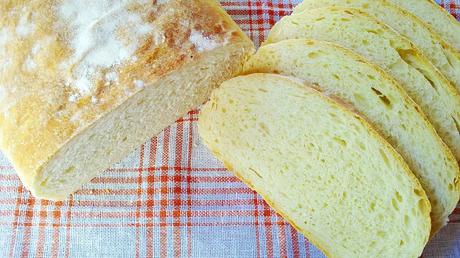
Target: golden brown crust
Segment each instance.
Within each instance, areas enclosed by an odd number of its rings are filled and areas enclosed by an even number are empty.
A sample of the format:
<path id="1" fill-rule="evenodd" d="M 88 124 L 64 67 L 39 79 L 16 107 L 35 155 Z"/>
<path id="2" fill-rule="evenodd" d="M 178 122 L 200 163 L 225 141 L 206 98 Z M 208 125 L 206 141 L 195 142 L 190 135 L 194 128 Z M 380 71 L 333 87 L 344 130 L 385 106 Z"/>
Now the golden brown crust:
<path id="1" fill-rule="evenodd" d="M 140 90 L 133 81 L 140 81 L 147 86 L 152 84 L 164 75 L 179 68 L 183 65 L 200 59 L 205 50 L 201 50 L 190 40 L 191 32 L 196 31 L 205 37 L 212 37 L 218 46 L 240 42 L 250 44 L 247 37 L 223 10 L 217 2 L 212 0 L 171 0 L 162 5 L 152 4 L 140 4 L 135 0 L 127 6 L 131 12 L 139 13 L 143 21 L 153 26 L 162 39 L 157 42 L 150 37 L 142 37 L 135 52 L 136 60 L 122 63 L 110 67 L 119 75 L 116 83 L 107 80 L 105 76 L 110 71 L 102 68 L 94 72 L 94 86 L 89 94 L 80 94 L 71 87 L 67 87 L 66 77 L 70 71 L 61 69 L 60 64 L 70 61 L 73 51 L 68 40 L 70 28 L 58 26 L 57 6 L 63 0 L 40 0 L 30 1 L 8 0 L 0 5 L 0 60 L 6 60 L 0 68 L 0 147 L 16 168 L 22 180 L 30 181 L 45 163 L 70 139 L 103 115 L 114 109 Z M 27 21 L 27 33 L 17 30 Z M 33 50 L 37 43 L 41 44 L 41 49 Z M 77 93 L 78 98 L 70 100 Z"/>

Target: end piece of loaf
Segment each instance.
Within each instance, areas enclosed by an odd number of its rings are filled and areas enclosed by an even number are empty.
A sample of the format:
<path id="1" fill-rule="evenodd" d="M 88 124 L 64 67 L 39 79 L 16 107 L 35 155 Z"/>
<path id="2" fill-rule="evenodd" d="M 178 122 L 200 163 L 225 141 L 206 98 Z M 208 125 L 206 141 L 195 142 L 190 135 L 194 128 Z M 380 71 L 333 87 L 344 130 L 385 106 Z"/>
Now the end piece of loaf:
<path id="1" fill-rule="evenodd" d="M 434 0 L 388 0 L 404 8 L 430 25 L 433 30 L 437 32 L 459 52 L 460 52 L 460 23 L 448 12 L 443 8 L 438 5 Z"/>
<path id="2" fill-rule="evenodd" d="M 307 81 L 328 96 L 333 96 L 351 105 L 354 109 L 365 117 L 403 157 L 421 183 L 427 194 L 432 206 L 432 234 L 448 223 L 448 217 L 455 208 L 459 200 L 460 190 L 460 174 L 457 162 L 451 152 L 443 142 L 425 116 L 396 81 L 379 67 L 368 63 L 360 56 L 346 49 L 334 44 L 322 41 L 295 39 L 291 39 L 263 46 L 257 52 L 245 65 L 245 73 L 277 73 L 296 77 Z"/>
<path id="3" fill-rule="evenodd" d="M 436 129 L 438 133 L 455 155 L 456 159 L 460 162 L 460 95 L 450 83 L 412 43 L 389 27 L 375 19 L 356 9 L 336 7 L 326 7 L 306 11 L 282 18 L 272 29 L 265 44 L 293 38 L 308 38 L 333 42 L 350 49 L 357 53 L 362 55 L 371 62 L 380 66 L 398 81 L 411 97 L 422 109 Z"/>
<path id="4" fill-rule="evenodd" d="M 359 116 L 311 88 L 295 80 L 277 75 L 263 74 L 254 74 L 235 78 L 225 82 L 212 95 L 211 99 L 202 109 L 199 119 L 199 132 L 205 144 L 233 173 L 262 196 L 280 214 L 321 249 L 329 257 L 419 257 L 430 235 L 430 206 L 424 191 L 399 154 Z"/>
<path id="5" fill-rule="evenodd" d="M 329 6 L 339 6 L 356 8 L 378 19 L 388 25 L 400 34 L 413 42 L 416 46 L 439 70 L 460 93 L 460 53 L 452 47 L 437 33 L 430 29 L 428 25 L 414 15 L 398 6 L 386 0 L 356 0 L 352 1 L 344 0 L 305 0 L 296 7 L 294 13 L 298 13 L 304 10 L 324 7 Z"/>
<path id="6" fill-rule="evenodd" d="M 239 73 L 245 60 L 253 50 L 253 44 L 215 0 L 182 0 L 158 1 L 84 0 L 41 0 L 37 1 L 10 1 L 0 6 L 0 60 L 7 60 L 0 65 L 0 146 L 3 153 L 9 158 L 25 186 L 37 197 L 54 200 L 64 199 L 113 163 L 118 161 L 146 140 L 207 99 L 212 89 L 223 81 Z"/>

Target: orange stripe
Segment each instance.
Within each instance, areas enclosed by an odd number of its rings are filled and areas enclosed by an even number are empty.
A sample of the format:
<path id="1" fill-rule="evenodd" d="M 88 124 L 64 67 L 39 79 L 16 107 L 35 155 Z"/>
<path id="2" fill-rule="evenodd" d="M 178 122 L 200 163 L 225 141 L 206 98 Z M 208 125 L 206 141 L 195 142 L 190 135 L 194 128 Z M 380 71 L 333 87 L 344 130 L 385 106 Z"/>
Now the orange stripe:
<path id="1" fill-rule="evenodd" d="M 160 180 L 161 184 L 160 191 L 160 215 L 159 213 L 160 220 L 160 224 L 166 224 L 166 215 L 168 200 L 167 192 L 168 188 L 168 170 L 161 170 Z M 167 252 L 168 241 L 167 231 L 165 226 L 160 225 L 160 257 L 167 257 L 168 253 Z M 164 130 L 163 138 L 163 150 L 162 165 L 164 166 L 168 165 L 169 155 L 169 145 L 170 127 Z"/>
<path id="2" fill-rule="evenodd" d="M 55 202 L 55 208 L 53 212 L 53 228 L 52 247 L 52 257 L 58 257 L 59 245 L 59 229 L 61 225 L 60 220 L 62 212 L 61 208 L 62 208 L 63 203 L 62 201 L 60 202 Z"/>
<path id="3" fill-rule="evenodd" d="M 26 212 L 24 220 L 24 223 L 28 223 L 33 221 L 34 215 L 35 198 L 31 197 L 30 197 L 28 198 L 27 199 L 27 205 Z M 24 229 L 24 236 L 22 240 L 23 241 L 23 245 L 21 255 L 21 257 L 28 257 L 29 255 L 30 241 L 30 231 L 31 229 L 32 228 L 28 227 Z"/>
<path id="4" fill-rule="evenodd" d="M 22 200 L 24 189 L 21 183 L 20 182 L 17 189 L 16 206 L 15 204 L 14 216 L 12 224 L 13 231 L 10 243 L 9 257 L 13 257 L 14 255 L 14 248 L 16 243 L 17 233 L 17 227 L 19 223 L 20 212 L 19 208 Z"/>
<path id="5" fill-rule="evenodd" d="M 286 233 L 286 225 L 283 220 L 282 217 L 277 214 L 276 213 L 277 223 L 280 234 L 279 238 L 280 242 L 280 248 L 279 246 L 280 252 L 280 256 L 283 257 L 287 257 L 287 252 Z"/>
<path id="6" fill-rule="evenodd" d="M 40 206 L 39 217 L 40 215 L 39 225 L 44 225 L 39 227 L 39 232 L 37 244 L 37 248 L 35 253 L 35 257 L 43 257 L 44 255 L 43 251 L 45 242 L 45 228 L 46 220 L 48 216 L 47 211 L 47 207 L 50 201 L 42 200 L 40 202 Z"/>
<path id="7" fill-rule="evenodd" d="M 146 217 L 148 223 L 153 223 L 153 208 L 155 205 L 154 200 L 154 196 L 155 192 L 154 185 L 155 179 L 154 172 L 149 172 L 147 178 L 147 185 L 148 183 L 147 190 L 147 210 Z M 154 257 L 153 242 L 154 241 L 153 234 L 153 227 L 147 227 L 146 237 L 147 245 L 146 251 L 147 257 Z M 149 158 L 149 167 L 153 166 L 155 165 L 157 145 L 157 137 L 151 139 Z"/>

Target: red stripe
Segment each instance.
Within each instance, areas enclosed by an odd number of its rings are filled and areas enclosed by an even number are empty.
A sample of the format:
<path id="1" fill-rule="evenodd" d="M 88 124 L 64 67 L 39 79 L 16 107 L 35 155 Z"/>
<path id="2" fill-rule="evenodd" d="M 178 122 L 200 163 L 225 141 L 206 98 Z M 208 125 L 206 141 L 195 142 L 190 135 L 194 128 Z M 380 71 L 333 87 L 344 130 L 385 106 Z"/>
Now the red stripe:
<path id="1" fill-rule="evenodd" d="M 138 170 L 138 186 L 136 192 L 137 192 L 136 211 L 136 223 L 140 223 L 141 214 L 140 210 L 142 205 L 142 180 L 143 176 L 142 174 L 143 170 L 144 156 L 144 145 L 142 145 L 140 149 L 139 169 Z M 140 257 L 140 227 L 136 227 L 136 258 Z"/>
<path id="2" fill-rule="evenodd" d="M 61 202 L 55 202 L 55 208 L 53 211 L 53 228 L 52 247 L 51 245 L 52 253 L 51 257 L 58 257 L 59 245 L 59 233 L 61 224 L 60 221 L 62 211 L 61 210 L 63 203 L 63 202 L 59 201 Z"/>
<path id="3" fill-rule="evenodd" d="M 268 258 L 274 257 L 274 253 L 273 248 L 274 250 L 273 243 L 273 233 L 272 229 L 271 220 L 272 211 L 270 207 L 264 202 L 263 203 L 263 215 L 265 223 L 265 230 L 267 255 Z"/>
<path id="4" fill-rule="evenodd" d="M 279 229 L 280 234 L 279 238 L 280 242 L 280 256 L 283 257 L 287 257 L 287 251 L 286 232 L 286 225 L 282 217 L 276 214 L 275 216 L 276 216 Z"/>
<path id="5" fill-rule="evenodd" d="M 289 226 L 291 233 L 291 241 L 293 253 L 293 257 L 295 258 L 299 258 L 300 257 L 300 253 L 298 241 L 298 232 L 291 226 Z"/>
<path id="6" fill-rule="evenodd" d="M 191 220 L 191 210 L 192 202 L 191 197 L 192 169 L 191 171 L 192 163 L 192 158 L 193 136 L 193 132 L 194 128 L 192 122 L 188 123 L 189 129 L 189 134 L 188 149 L 187 172 L 186 170 L 187 175 L 186 179 L 187 183 L 187 211 L 186 215 L 187 221 L 187 251 L 188 257 L 192 257 L 192 238 L 191 229 L 192 225 Z M 192 113 L 188 115 L 192 116 Z"/>
<path id="7" fill-rule="evenodd" d="M 13 230 L 11 239 L 10 244 L 9 257 L 13 257 L 15 253 L 14 247 L 15 247 L 17 235 L 17 227 L 19 223 L 20 211 L 19 209 L 20 207 L 23 195 L 24 189 L 21 183 L 19 183 L 17 189 L 15 210 L 14 211 L 14 216 L 13 220 L 12 225 Z"/>
<path id="8" fill-rule="evenodd" d="M 181 186 L 181 170 L 174 170 L 173 183 L 173 219 L 175 223 L 181 223 L 181 191 L 182 193 Z M 179 123 L 176 128 L 176 132 L 175 159 L 175 167 L 180 167 L 182 162 L 182 158 L 183 132 L 183 124 Z M 173 227 L 173 239 L 174 257 L 181 257 L 181 227 Z"/>
<path id="9" fill-rule="evenodd" d="M 310 244 L 308 240 L 308 239 L 305 238 L 306 254 L 307 258 L 310 258 L 311 257 L 310 248 Z"/>
<path id="10" fill-rule="evenodd" d="M 261 257 L 260 242 L 259 223 L 258 204 L 258 196 L 256 192 L 254 192 L 253 195 L 254 207 L 255 205 L 253 216 L 254 216 L 255 224 L 254 222 L 255 227 L 256 241 L 256 245 L 257 257 L 259 258 Z"/>
<path id="11" fill-rule="evenodd" d="M 154 200 L 154 196 L 155 192 L 154 185 L 155 179 L 154 172 L 149 172 L 147 178 L 147 190 L 146 217 L 148 223 L 153 223 L 153 209 L 155 205 Z M 147 227 L 146 236 L 147 234 L 147 257 L 154 257 L 153 242 L 154 241 L 153 234 L 153 227 Z M 151 141 L 150 147 L 149 160 L 149 167 L 154 166 L 156 158 L 157 142 L 157 137 L 153 137 Z"/>

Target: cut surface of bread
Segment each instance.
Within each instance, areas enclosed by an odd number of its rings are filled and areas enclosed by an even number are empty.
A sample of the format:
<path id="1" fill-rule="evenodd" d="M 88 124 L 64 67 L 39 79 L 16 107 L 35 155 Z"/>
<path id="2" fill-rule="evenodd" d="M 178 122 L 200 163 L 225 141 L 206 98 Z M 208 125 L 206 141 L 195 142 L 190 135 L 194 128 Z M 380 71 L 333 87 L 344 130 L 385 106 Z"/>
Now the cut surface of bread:
<path id="1" fill-rule="evenodd" d="M 36 197 L 55 200 L 62 200 L 109 166 L 122 158 L 146 140 L 207 99 L 212 89 L 224 80 L 232 77 L 240 72 L 244 61 L 253 50 L 253 44 L 215 0 L 174 0 L 157 2 L 145 1 L 103 0 L 97 1 L 41 0 L 37 1 L 7 1 L 0 6 L 0 59 L 7 61 L 0 63 L 0 148 L 12 163 L 23 183 Z"/>
<path id="2" fill-rule="evenodd" d="M 265 44 L 276 42 L 286 39 L 301 38 L 308 38 L 333 42 L 350 49 L 357 53 L 362 55 L 371 62 L 380 66 L 398 81 L 410 96 L 422 109 L 436 129 L 438 133 L 455 155 L 456 159 L 460 162 L 460 96 L 454 87 L 449 83 L 420 51 L 414 47 L 412 43 L 384 24 L 364 13 L 352 8 L 332 7 L 326 7 L 310 10 L 306 10 L 300 13 L 282 18 L 272 29 Z"/>
<path id="3" fill-rule="evenodd" d="M 280 214 L 321 249 L 329 257 L 419 257 L 428 239 L 430 228 L 429 210 L 430 206 L 424 191 L 399 154 L 360 117 L 317 91 L 296 80 L 274 74 L 251 74 L 226 81 L 212 95 L 211 99 L 202 109 L 199 119 L 199 133 L 205 145 L 238 177 L 262 196 Z"/>
<path id="4" fill-rule="evenodd" d="M 453 155 L 437 134 L 420 109 L 401 88 L 397 82 L 379 67 L 369 64 L 360 56 L 335 44 L 322 41 L 291 39 L 263 46 L 249 60 L 245 65 L 245 73 L 278 73 L 306 80 L 328 96 L 334 96 L 347 103 L 351 104 L 354 109 L 365 117 L 403 157 L 421 183 L 427 194 L 432 206 L 432 212 L 431 216 L 433 233 L 438 231 L 442 226 L 446 225 L 450 214 L 455 208 L 459 200 L 460 186 L 458 165 Z"/>
<path id="5" fill-rule="evenodd" d="M 460 53 L 443 40 L 437 33 L 433 31 L 420 19 L 407 11 L 392 3 L 385 0 L 355 0 L 351 1 L 347 0 L 305 0 L 296 7 L 294 13 L 298 13 L 304 10 L 324 7 L 329 6 L 339 6 L 356 8 L 376 18 L 385 23 L 402 35 L 406 37 L 413 42 L 416 46 L 438 69 L 460 93 Z"/>
<path id="6" fill-rule="evenodd" d="M 448 12 L 444 8 L 440 7 L 437 3 L 432 0 L 388 0 L 404 8 L 424 21 L 431 26 L 432 29 L 437 32 L 459 52 L 460 52 L 460 23 Z"/>

